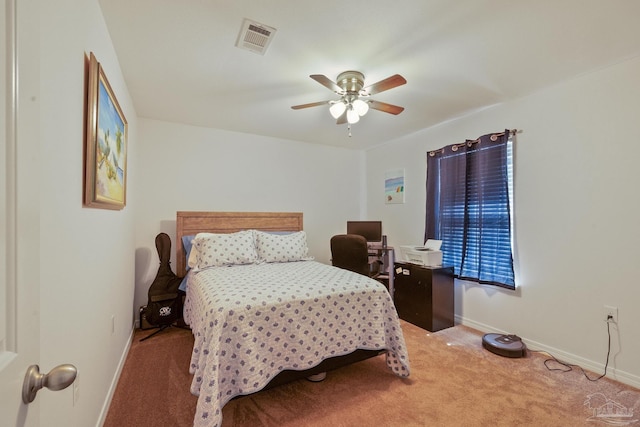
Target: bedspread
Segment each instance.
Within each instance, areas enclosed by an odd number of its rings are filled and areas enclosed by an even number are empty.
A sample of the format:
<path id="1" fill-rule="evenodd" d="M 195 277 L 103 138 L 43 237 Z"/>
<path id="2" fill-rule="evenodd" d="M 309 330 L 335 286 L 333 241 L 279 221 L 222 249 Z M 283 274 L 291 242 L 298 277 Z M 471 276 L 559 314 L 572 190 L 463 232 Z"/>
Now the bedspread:
<path id="1" fill-rule="evenodd" d="M 357 349 L 386 349 L 386 363 L 393 373 L 402 377 L 409 376 L 409 360 L 397 313 L 389 294 L 382 284 L 365 276 L 313 261 L 284 263 L 256 264 L 228 267 L 214 267 L 192 274 L 188 281 L 184 312 L 185 320 L 192 328 L 195 340 L 189 371 L 194 375 L 190 391 L 199 397 L 193 426 L 220 426 L 222 419 L 222 407 L 235 396 L 249 394 L 263 388 L 275 375 L 284 370 L 302 370 L 314 367 L 325 359 L 350 353 Z"/>

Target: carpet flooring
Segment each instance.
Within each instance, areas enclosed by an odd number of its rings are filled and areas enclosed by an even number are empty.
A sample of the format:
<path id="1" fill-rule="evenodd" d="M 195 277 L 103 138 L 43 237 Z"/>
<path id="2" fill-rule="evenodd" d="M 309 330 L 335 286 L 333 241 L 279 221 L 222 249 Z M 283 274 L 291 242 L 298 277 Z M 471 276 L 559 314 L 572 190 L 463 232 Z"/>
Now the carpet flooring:
<path id="1" fill-rule="evenodd" d="M 550 426 L 621 425 L 640 426 L 640 390 L 605 378 L 592 383 L 577 369 L 565 373 L 548 370 L 543 363 L 548 356 L 530 351 L 525 358 L 513 359 L 494 355 L 481 347 L 481 332 L 459 325 L 432 334 L 403 320 L 402 324 L 411 364 L 411 376 L 405 379 L 398 378 L 387 369 L 383 355 L 329 373 L 324 381 L 317 383 L 301 380 L 265 391 L 231 400 L 223 409 L 223 427 L 325 427 L 377 426 L 396 427 L 429 426 Z M 188 372 L 190 352 L 193 341 L 190 331 L 171 328 L 144 342 L 137 341 L 153 331 L 137 331 L 107 416 L 103 426 L 170 427 L 191 426 L 197 399 L 189 393 L 191 377 Z M 593 379 L 598 374 L 588 373 Z"/>

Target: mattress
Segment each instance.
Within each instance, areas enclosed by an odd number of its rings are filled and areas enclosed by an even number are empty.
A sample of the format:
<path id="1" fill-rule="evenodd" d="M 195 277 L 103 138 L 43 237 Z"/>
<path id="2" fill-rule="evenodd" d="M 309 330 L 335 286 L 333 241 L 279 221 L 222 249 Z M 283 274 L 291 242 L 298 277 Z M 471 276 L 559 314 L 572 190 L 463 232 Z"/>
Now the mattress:
<path id="1" fill-rule="evenodd" d="M 409 359 L 397 313 L 389 294 L 382 284 L 365 276 L 313 261 L 285 262 L 213 267 L 189 273 L 184 312 L 185 321 L 191 326 L 195 339 L 190 366 L 193 377 L 190 391 L 199 397 L 193 426 L 220 426 L 222 419 L 222 408 L 233 397 L 260 391 L 275 375 L 284 370 L 303 370 L 311 368 L 328 358 L 348 354 L 357 349 L 386 349 L 386 364 L 396 376 L 405 377 L 410 373 Z"/>

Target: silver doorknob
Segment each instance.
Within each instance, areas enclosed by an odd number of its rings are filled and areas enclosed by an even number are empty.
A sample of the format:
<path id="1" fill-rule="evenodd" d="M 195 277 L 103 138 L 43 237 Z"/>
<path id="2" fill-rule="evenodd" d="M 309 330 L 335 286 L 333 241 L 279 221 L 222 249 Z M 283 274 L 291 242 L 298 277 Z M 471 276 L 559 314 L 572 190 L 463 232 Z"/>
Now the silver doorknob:
<path id="1" fill-rule="evenodd" d="M 28 368 L 23 382 L 22 399 L 25 404 L 31 403 L 35 398 L 37 393 L 41 388 L 46 387 L 52 391 L 56 391 L 64 389 L 70 385 L 75 381 L 77 375 L 77 371 L 76 367 L 70 364 L 64 364 L 55 367 L 48 374 L 41 374 L 38 365 L 32 365 Z"/>

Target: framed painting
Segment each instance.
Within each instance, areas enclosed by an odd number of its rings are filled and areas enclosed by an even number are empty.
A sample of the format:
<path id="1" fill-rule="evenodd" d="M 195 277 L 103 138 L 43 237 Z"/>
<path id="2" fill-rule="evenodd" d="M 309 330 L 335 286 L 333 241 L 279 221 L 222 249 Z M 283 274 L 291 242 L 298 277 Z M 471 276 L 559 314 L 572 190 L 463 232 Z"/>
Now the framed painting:
<path id="1" fill-rule="evenodd" d="M 117 210 L 123 209 L 126 203 L 127 157 L 127 122 L 104 72 L 100 64 L 96 59 L 93 53 L 90 53 L 87 70 L 86 85 L 87 97 L 86 118 L 85 153 L 84 205 L 90 207 Z"/>
<path id="2" fill-rule="evenodd" d="M 385 204 L 391 204 L 404 203 L 405 185 L 405 176 L 404 169 L 397 169 L 385 172 Z"/>

